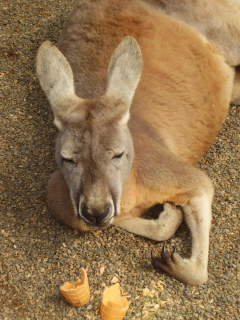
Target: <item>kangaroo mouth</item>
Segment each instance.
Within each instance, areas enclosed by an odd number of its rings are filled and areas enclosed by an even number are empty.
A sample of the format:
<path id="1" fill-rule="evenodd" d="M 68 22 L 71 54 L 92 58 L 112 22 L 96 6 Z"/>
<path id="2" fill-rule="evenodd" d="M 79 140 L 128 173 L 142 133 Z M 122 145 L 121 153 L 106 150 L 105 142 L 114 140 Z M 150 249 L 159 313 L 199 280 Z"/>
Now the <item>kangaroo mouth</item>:
<path id="1" fill-rule="evenodd" d="M 90 229 L 94 230 L 101 229 L 105 229 L 111 226 L 113 219 L 113 218 L 108 221 L 101 223 L 92 223 L 86 220 L 82 217 L 81 216 L 79 217 L 86 226 L 87 227 Z"/>
<path id="2" fill-rule="evenodd" d="M 107 228 L 111 226 L 111 223 L 97 224 L 98 225 L 89 223 L 88 222 L 81 218 L 81 219 L 86 226 L 87 227 L 92 230 L 106 229 Z"/>

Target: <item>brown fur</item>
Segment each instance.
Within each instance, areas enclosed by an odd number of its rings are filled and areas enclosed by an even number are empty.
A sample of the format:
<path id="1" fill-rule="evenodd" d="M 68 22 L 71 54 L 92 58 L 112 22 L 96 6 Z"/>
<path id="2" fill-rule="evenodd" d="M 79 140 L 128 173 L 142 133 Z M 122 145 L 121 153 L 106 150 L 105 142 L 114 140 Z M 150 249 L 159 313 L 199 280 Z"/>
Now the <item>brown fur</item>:
<path id="1" fill-rule="evenodd" d="M 58 46 L 63 55 L 49 43 L 43 44 L 39 50 L 37 61 L 37 72 L 42 86 L 48 97 L 53 109 L 56 124 L 60 131 L 56 146 L 56 159 L 61 172 L 55 172 L 50 180 L 48 187 L 48 203 L 56 219 L 73 228 L 85 230 L 90 226 L 80 219 L 84 204 L 89 208 L 87 215 L 98 219 L 107 209 L 109 204 L 114 212 L 115 224 L 128 230 L 160 241 L 170 237 L 182 221 L 182 213 L 176 206 L 166 204 L 170 202 L 182 207 L 186 221 L 193 235 L 191 259 L 182 259 L 176 252 L 171 257 L 165 253 L 159 258 L 154 259 L 154 265 L 184 282 L 191 284 L 200 284 L 207 280 L 208 245 L 213 191 L 211 181 L 202 171 L 194 167 L 213 142 L 225 118 L 231 98 L 234 74 L 223 58 L 204 37 L 184 23 L 172 19 L 137 1 L 100 0 L 93 2 L 78 0 L 64 28 Z M 146 209 L 158 203 L 165 203 L 165 209 L 157 221 L 147 222 L 139 217 Z M 121 42 L 125 36 L 135 37 L 136 41 L 126 38 Z M 102 227 L 109 225 L 112 221 L 103 223 Z M 75 90 L 72 85 L 74 76 Z M 128 122 L 130 105 L 130 119 Z"/>
<path id="2" fill-rule="evenodd" d="M 240 0 L 157 0 L 143 0 L 148 4 L 153 5 L 155 9 L 168 16 L 186 23 L 194 28 L 207 38 L 217 51 L 225 57 L 226 61 L 230 66 L 234 66 L 236 75 L 234 83 L 234 87 L 231 102 L 233 103 L 240 104 L 240 69 L 239 71 L 240 63 Z"/>

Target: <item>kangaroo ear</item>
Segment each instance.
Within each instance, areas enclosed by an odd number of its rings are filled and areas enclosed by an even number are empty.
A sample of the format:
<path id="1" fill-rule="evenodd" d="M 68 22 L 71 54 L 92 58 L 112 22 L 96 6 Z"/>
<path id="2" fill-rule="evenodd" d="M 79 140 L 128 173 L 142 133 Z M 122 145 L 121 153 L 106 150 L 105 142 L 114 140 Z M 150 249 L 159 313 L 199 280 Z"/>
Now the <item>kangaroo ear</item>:
<path id="1" fill-rule="evenodd" d="M 40 46 L 38 51 L 37 58 L 37 75 L 39 79 L 41 85 L 51 105 L 54 115 L 54 123 L 61 131 L 64 120 L 72 111 L 82 100 L 76 96 L 74 88 L 74 83 L 72 70 L 67 60 L 59 50 L 51 42 L 47 41 Z"/>
<path id="2" fill-rule="evenodd" d="M 133 97 L 141 76 L 142 70 L 142 56 L 140 48 L 136 40 L 132 37 L 125 37 L 115 51 L 111 59 L 108 69 L 108 85 L 106 95 L 107 96 L 113 97 L 122 101 L 126 104 L 128 109 L 126 115 L 128 119 L 129 110 Z"/>

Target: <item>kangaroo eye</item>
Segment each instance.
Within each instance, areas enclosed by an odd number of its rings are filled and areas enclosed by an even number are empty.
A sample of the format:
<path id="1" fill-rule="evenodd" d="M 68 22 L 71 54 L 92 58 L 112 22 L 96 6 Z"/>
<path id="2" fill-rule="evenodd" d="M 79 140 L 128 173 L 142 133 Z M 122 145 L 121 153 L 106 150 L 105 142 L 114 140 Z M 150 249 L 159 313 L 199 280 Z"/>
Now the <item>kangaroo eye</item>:
<path id="1" fill-rule="evenodd" d="M 62 157 L 62 161 L 68 163 L 73 163 L 75 162 L 71 159 L 69 159 Z"/>
<path id="2" fill-rule="evenodd" d="M 114 156 L 113 159 L 118 159 L 122 157 L 124 153 L 124 150 L 123 152 Z"/>

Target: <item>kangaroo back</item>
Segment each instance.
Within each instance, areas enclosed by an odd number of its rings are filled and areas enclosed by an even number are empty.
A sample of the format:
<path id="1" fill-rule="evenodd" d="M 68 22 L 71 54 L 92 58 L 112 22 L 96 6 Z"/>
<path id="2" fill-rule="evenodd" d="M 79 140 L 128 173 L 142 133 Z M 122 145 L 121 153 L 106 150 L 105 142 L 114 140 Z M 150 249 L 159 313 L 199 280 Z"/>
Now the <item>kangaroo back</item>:
<path id="1" fill-rule="evenodd" d="M 73 69 L 76 92 L 78 96 L 85 98 L 98 98 L 105 92 L 107 85 L 107 70 L 110 59 L 116 47 L 126 35 L 134 36 L 141 48 L 144 64 L 141 80 L 132 103 L 130 128 L 134 129 L 135 120 L 143 122 L 146 126 L 150 125 L 168 146 L 170 150 L 185 160 L 195 164 L 211 145 L 225 117 L 229 104 L 229 97 L 231 93 L 233 72 L 225 63 L 223 58 L 213 50 L 212 46 L 196 31 L 179 22 L 154 11 L 137 1 L 106 1 L 102 0 L 88 4 L 88 8 L 84 10 L 86 4 L 85 1 L 78 1 L 63 30 L 58 46 L 66 57 Z"/>

